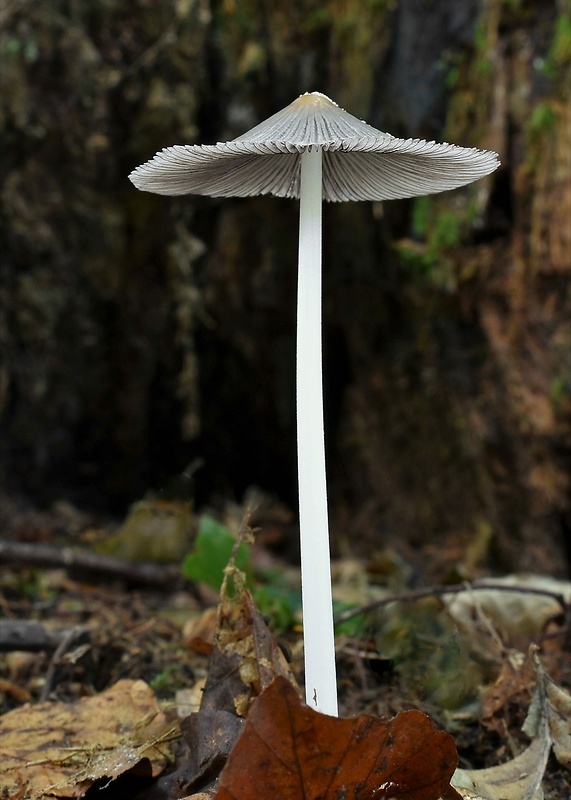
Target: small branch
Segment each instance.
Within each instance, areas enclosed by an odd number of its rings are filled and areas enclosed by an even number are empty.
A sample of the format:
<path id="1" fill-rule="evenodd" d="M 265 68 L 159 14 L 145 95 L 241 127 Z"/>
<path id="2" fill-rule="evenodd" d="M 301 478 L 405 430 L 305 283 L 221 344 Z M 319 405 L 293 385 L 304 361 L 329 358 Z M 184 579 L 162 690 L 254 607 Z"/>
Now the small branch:
<path id="1" fill-rule="evenodd" d="M 73 630 L 74 638 L 84 633 L 88 635 L 90 628 L 86 626 L 68 628 L 48 629 L 38 621 L 17 619 L 3 619 L 0 628 L 0 652 L 20 651 L 35 652 L 57 648 L 68 636 Z"/>
<path id="2" fill-rule="evenodd" d="M 0 543 L 0 558 L 3 562 L 52 568 L 64 568 L 71 572 L 76 571 L 104 576 L 111 576 L 129 582 L 146 585 L 158 589 L 169 591 L 183 584 L 183 579 L 179 567 L 174 565 L 159 565 L 151 563 L 140 563 L 92 553 L 82 550 L 65 547 L 56 547 L 50 545 L 5 541 Z"/>
<path id="3" fill-rule="evenodd" d="M 560 606 L 565 617 L 569 610 L 569 604 L 562 594 L 548 590 L 524 586 L 488 583 L 476 584 L 465 583 L 447 586 L 431 587 L 394 594 L 378 599 L 367 604 L 341 613 L 335 619 L 335 626 L 362 614 L 365 614 L 379 607 L 395 602 L 411 602 L 431 596 L 441 596 L 449 594 L 456 594 L 466 591 L 488 590 L 537 595 L 552 597 Z"/>
<path id="4" fill-rule="evenodd" d="M 62 662 L 66 653 L 74 641 L 85 634 L 85 626 L 76 626 L 68 630 L 53 654 L 47 670 L 44 684 L 39 698 L 39 702 L 43 702 L 47 700 L 53 689 L 56 681 L 56 675 L 57 669 Z"/>

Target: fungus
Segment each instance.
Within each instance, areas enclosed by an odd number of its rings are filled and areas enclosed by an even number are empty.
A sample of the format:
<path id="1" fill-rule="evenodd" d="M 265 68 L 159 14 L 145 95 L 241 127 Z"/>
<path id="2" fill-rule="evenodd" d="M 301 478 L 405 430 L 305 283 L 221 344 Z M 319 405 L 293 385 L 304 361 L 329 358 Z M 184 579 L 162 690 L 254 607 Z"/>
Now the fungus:
<path id="1" fill-rule="evenodd" d="M 337 715 L 337 699 L 324 444 L 321 349 L 321 200 L 338 201 L 365 200 L 380 201 L 435 193 L 460 187 L 493 172 L 499 165 L 497 153 L 415 139 L 404 140 L 378 130 L 341 109 L 323 93 L 307 93 L 248 132 L 231 141 L 212 145 L 177 145 L 165 148 L 130 174 L 130 179 L 138 189 L 165 195 L 199 194 L 220 197 L 266 194 L 300 199 L 299 262 L 297 312 L 297 422 L 299 502 L 306 700 L 310 706 L 330 715 Z"/>

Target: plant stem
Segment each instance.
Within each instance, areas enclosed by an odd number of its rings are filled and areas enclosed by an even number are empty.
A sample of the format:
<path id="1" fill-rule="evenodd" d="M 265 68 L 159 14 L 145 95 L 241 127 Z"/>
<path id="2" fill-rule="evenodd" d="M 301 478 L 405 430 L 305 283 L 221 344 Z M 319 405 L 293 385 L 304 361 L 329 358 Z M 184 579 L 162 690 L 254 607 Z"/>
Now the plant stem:
<path id="1" fill-rule="evenodd" d="M 322 154 L 320 148 L 301 154 L 300 221 L 297 325 L 297 420 L 299 499 L 301 550 L 301 570 L 306 699 L 308 706 L 337 717 L 337 694 L 326 486 L 322 385 L 321 306 L 321 216 L 322 194 Z"/>

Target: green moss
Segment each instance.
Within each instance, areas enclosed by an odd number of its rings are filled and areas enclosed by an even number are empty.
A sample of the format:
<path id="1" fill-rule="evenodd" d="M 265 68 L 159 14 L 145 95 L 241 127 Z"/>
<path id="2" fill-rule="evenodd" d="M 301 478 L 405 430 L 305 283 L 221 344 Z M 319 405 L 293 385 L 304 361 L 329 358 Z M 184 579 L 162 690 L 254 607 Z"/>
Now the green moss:
<path id="1" fill-rule="evenodd" d="M 534 109 L 527 123 L 525 130 L 527 145 L 526 162 L 526 168 L 532 172 L 536 170 L 544 148 L 547 144 L 547 137 L 550 137 L 556 125 L 556 116 L 551 106 L 547 103 L 540 103 Z"/>
<path id="2" fill-rule="evenodd" d="M 491 51 L 493 48 L 494 30 L 490 23 L 492 19 L 484 14 L 479 18 L 474 27 L 473 42 L 476 53 L 476 57 L 474 63 L 474 70 L 476 74 L 482 76 L 489 76 L 494 70 L 494 66 L 490 56 Z"/>
<path id="3" fill-rule="evenodd" d="M 554 82 L 561 80 L 564 74 L 562 70 L 571 63 L 571 16 L 568 14 L 562 14 L 555 20 L 552 41 L 543 64 L 541 68 L 541 72 Z"/>
<path id="4" fill-rule="evenodd" d="M 522 0 L 503 0 L 503 5 L 509 10 L 513 12 L 518 12 L 521 8 L 522 4 Z"/>
<path id="5" fill-rule="evenodd" d="M 222 22 L 222 18 L 225 18 L 235 26 L 246 32 L 251 32 L 255 31 L 255 18 L 248 3 L 229 2 L 227 3 L 222 3 L 217 10 L 218 21 Z"/>
<path id="6" fill-rule="evenodd" d="M 454 247 L 460 243 L 462 235 L 462 230 L 466 221 L 465 208 L 460 211 L 450 209 L 436 210 L 431 196 L 418 197 L 413 205 L 412 220 L 412 228 L 414 236 L 420 238 L 426 238 L 428 252 L 436 256 L 444 249 Z M 469 216 L 473 217 L 473 208 Z"/>
<path id="7" fill-rule="evenodd" d="M 446 76 L 445 82 L 448 89 L 453 89 L 459 84 L 461 75 L 461 71 L 460 66 L 456 64 L 450 67 Z"/>
<path id="8" fill-rule="evenodd" d="M 15 56 L 19 54 L 21 50 L 21 43 L 18 39 L 10 38 L 5 42 L 4 49 L 4 54 L 8 56 Z"/>
<path id="9" fill-rule="evenodd" d="M 414 202 L 412 213 L 412 226 L 413 232 L 416 237 L 423 237 L 428 233 L 433 212 L 433 204 L 432 197 L 427 195 L 416 198 Z"/>
<path id="10" fill-rule="evenodd" d="M 544 131 L 552 129 L 555 122 L 555 116 L 550 106 L 546 103 L 539 103 L 534 109 L 527 125 L 527 133 L 529 138 L 533 139 L 537 139 Z"/>
<path id="11" fill-rule="evenodd" d="M 423 276 L 432 284 L 449 291 L 455 289 L 457 280 L 453 260 L 450 255 L 452 250 L 460 245 L 465 230 L 470 228 L 477 214 L 475 202 L 470 201 L 458 208 L 444 207 L 430 195 L 416 198 L 412 209 L 411 224 L 413 240 L 406 239 L 397 243 L 395 248 L 402 264 Z"/>
<path id="12" fill-rule="evenodd" d="M 169 665 L 156 675 L 149 681 L 149 686 L 156 692 L 171 689 L 174 685 L 174 680 L 177 670 L 173 665 Z"/>
<path id="13" fill-rule="evenodd" d="M 554 37 L 548 55 L 548 62 L 555 68 L 562 66 L 571 60 L 571 17 L 564 15 L 560 15 L 556 21 L 555 26 Z"/>
<path id="14" fill-rule="evenodd" d="M 422 275 L 431 275 L 435 260 L 434 257 L 427 252 L 426 247 L 416 245 L 412 242 L 406 240 L 396 243 L 395 248 L 402 265 Z"/>
<path id="15" fill-rule="evenodd" d="M 477 61 L 476 66 L 476 72 L 481 75 L 488 75 L 492 73 L 494 69 L 492 62 L 486 58 L 482 58 Z"/>
<path id="16" fill-rule="evenodd" d="M 28 64 L 33 64 L 38 60 L 40 55 L 38 43 L 32 37 L 26 42 L 14 37 L 6 40 L 3 47 L 4 55 L 13 58 L 20 58 Z"/>
<path id="17" fill-rule="evenodd" d="M 459 630 L 437 600 L 431 599 L 407 605 L 396 603 L 386 608 L 377 625 L 377 644 L 379 653 L 391 662 L 404 690 L 444 708 L 453 709 L 458 708 L 477 697 L 483 673 L 482 667 L 473 655 L 471 639 Z"/>
<path id="18" fill-rule="evenodd" d="M 356 13 L 351 12 L 344 15 L 338 24 L 339 31 L 341 35 L 353 34 L 359 23 L 359 19 Z"/>
<path id="19" fill-rule="evenodd" d="M 484 52 L 487 48 L 487 39 L 485 30 L 485 26 L 481 17 L 476 23 L 474 27 L 473 42 L 475 49 L 480 53 Z"/>
<path id="20" fill-rule="evenodd" d="M 436 252 L 447 247 L 453 247 L 459 244 L 461 240 L 462 220 L 456 211 L 446 210 L 441 213 L 438 217 L 433 231 L 430 237 L 430 247 Z"/>
<path id="21" fill-rule="evenodd" d="M 186 685 L 188 681 L 188 675 L 185 670 L 185 664 L 173 662 L 168 664 L 159 672 L 148 681 L 150 688 L 161 698 L 170 698 L 177 690 L 182 685 Z"/>
<path id="22" fill-rule="evenodd" d="M 549 395 L 551 405 L 555 414 L 559 414 L 566 406 L 571 395 L 571 380 L 566 376 L 557 376 L 551 382 Z"/>
<path id="23" fill-rule="evenodd" d="M 313 32 L 330 26 L 332 18 L 330 10 L 326 7 L 322 7 L 314 10 L 307 18 L 305 22 L 304 28 L 306 32 Z"/>

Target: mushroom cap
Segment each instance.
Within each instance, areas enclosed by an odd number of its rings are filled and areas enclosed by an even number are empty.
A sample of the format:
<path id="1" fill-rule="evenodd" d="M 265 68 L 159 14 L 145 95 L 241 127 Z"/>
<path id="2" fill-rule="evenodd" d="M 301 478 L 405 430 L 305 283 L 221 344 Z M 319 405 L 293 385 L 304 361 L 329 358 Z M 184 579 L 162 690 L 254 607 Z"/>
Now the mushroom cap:
<path id="1" fill-rule="evenodd" d="M 261 194 L 271 194 L 282 197 L 299 197 L 301 153 L 318 148 L 323 150 L 323 198 L 330 201 L 381 200 L 402 198 L 435 193 L 463 186 L 492 172 L 499 166 L 498 156 L 494 152 L 416 139 L 401 139 L 376 129 L 345 111 L 323 94 L 315 92 L 302 95 L 285 108 L 232 141 L 210 145 L 176 145 L 163 149 L 150 160 L 135 169 L 128 177 L 138 189 L 165 195 L 199 194 L 221 197 L 243 197 Z"/>

